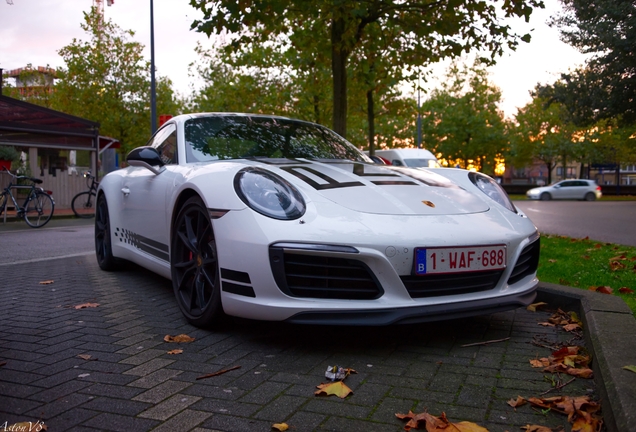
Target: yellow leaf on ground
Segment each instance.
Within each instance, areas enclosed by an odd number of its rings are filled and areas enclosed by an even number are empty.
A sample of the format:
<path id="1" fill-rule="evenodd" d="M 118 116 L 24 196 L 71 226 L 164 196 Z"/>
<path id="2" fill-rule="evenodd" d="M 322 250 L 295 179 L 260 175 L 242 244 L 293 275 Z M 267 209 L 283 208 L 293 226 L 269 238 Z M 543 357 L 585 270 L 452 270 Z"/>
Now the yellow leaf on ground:
<path id="1" fill-rule="evenodd" d="M 85 303 L 81 304 L 74 306 L 75 309 L 94 308 L 98 307 L 100 305 L 97 303 Z"/>
<path id="2" fill-rule="evenodd" d="M 546 306 L 548 304 L 544 302 L 536 302 L 538 303 L 529 304 L 531 305 L 527 306 L 527 310 L 530 311 L 536 312 L 536 310 L 542 306 Z"/>
<path id="3" fill-rule="evenodd" d="M 315 395 L 327 396 L 331 395 L 335 395 L 341 398 L 345 398 L 349 395 L 353 393 L 352 390 L 341 381 L 335 381 L 337 382 L 327 383 L 321 384 L 317 387 L 319 390 L 315 392 Z"/>
<path id="4" fill-rule="evenodd" d="M 44 285 L 53 284 L 54 282 L 54 280 L 46 280 L 44 281 L 40 281 L 39 284 Z"/>
<path id="5" fill-rule="evenodd" d="M 420 429 L 429 432 L 488 432 L 488 430 L 474 423 L 464 421 L 457 423 L 453 423 L 448 420 L 444 412 L 442 414 L 439 418 L 425 412 L 423 413 L 416 414 L 411 411 L 407 414 L 395 413 L 396 417 L 402 420 L 408 420 L 408 421 L 404 428 L 407 432 L 413 429 Z"/>
<path id="6" fill-rule="evenodd" d="M 281 432 L 287 431 L 289 427 L 286 423 L 278 423 L 272 425 L 272 429 Z"/>
<path id="7" fill-rule="evenodd" d="M 185 334 L 181 334 L 176 336 L 167 335 L 163 338 L 165 342 L 178 343 L 185 343 L 194 341 L 195 339 Z"/>
<path id="8" fill-rule="evenodd" d="M 169 354 L 174 355 L 183 353 L 183 349 L 173 349 L 175 350 L 168 351 L 167 354 Z"/>
<path id="9" fill-rule="evenodd" d="M 527 425 L 520 428 L 524 430 L 527 432 L 552 432 L 552 429 L 548 427 L 537 425 Z"/>
<path id="10" fill-rule="evenodd" d="M 626 365 L 628 366 L 624 366 L 623 369 L 636 373 L 636 365 Z"/>

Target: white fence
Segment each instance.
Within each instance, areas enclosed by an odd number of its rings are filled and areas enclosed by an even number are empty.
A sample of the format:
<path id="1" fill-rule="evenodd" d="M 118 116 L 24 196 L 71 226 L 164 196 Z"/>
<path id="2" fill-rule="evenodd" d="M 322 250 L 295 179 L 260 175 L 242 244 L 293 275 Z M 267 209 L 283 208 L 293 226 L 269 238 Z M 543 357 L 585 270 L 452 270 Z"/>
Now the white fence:
<path id="1" fill-rule="evenodd" d="M 52 196 L 55 202 L 55 209 L 61 209 L 70 208 L 72 199 L 77 193 L 88 190 L 87 179 L 82 175 L 83 171 L 69 174 L 69 171 L 55 170 L 55 175 L 51 175 L 46 168 L 43 176 L 37 175 L 33 175 L 33 177 L 42 179 L 44 183 L 37 185 L 43 189 L 52 191 Z M 0 189 L 4 189 L 12 178 L 4 172 L 0 174 Z M 20 205 L 23 205 L 22 200 L 19 200 Z M 16 189 L 12 192 L 16 195 Z"/>

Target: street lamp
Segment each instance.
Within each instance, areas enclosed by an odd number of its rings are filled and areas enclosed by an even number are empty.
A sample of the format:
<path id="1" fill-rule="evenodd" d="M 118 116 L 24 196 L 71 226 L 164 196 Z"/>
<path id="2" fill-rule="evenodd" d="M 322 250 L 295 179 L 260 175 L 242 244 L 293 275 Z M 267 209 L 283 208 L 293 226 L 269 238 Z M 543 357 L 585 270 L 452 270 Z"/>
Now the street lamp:
<path id="1" fill-rule="evenodd" d="M 150 0 L 150 33 L 151 65 L 151 102 L 150 100 L 151 108 L 151 136 L 156 131 L 157 127 L 156 102 L 156 93 L 155 70 L 154 45 L 154 21 L 153 0 Z"/>

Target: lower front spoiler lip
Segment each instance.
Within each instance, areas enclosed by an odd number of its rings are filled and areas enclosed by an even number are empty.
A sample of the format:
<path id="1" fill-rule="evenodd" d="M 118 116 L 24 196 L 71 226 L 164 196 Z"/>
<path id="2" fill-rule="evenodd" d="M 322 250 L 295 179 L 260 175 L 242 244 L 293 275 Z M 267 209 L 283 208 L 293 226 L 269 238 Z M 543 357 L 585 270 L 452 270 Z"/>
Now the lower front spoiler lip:
<path id="1" fill-rule="evenodd" d="M 529 305 L 535 300 L 537 284 L 528 291 L 513 295 L 465 302 L 420 306 L 404 308 L 393 308 L 374 310 L 363 310 L 323 311 L 301 312 L 290 317 L 285 322 L 297 324 L 322 325 L 380 326 L 395 324 L 410 324 L 468 317 L 488 314 L 505 311 Z"/>

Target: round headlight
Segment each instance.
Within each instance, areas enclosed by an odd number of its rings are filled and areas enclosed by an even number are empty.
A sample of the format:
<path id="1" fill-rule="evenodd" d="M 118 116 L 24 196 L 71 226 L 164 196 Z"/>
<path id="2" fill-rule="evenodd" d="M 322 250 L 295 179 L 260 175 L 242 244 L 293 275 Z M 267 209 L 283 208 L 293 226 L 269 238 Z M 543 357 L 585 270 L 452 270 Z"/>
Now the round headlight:
<path id="1" fill-rule="evenodd" d="M 471 172 L 468 174 L 472 183 L 485 194 L 494 201 L 511 211 L 517 213 L 515 206 L 512 203 L 504 189 L 495 180 L 488 176 L 481 173 Z"/>
<path id="2" fill-rule="evenodd" d="M 234 182 L 234 186 L 237 193 L 241 200 L 252 209 L 261 214 L 275 219 L 286 220 L 296 219 L 300 217 L 304 214 L 306 207 L 305 203 L 301 195 L 294 186 L 282 178 L 266 170 L 259 168 L 250 167 L 243 169 L 237 173 Z"/>

